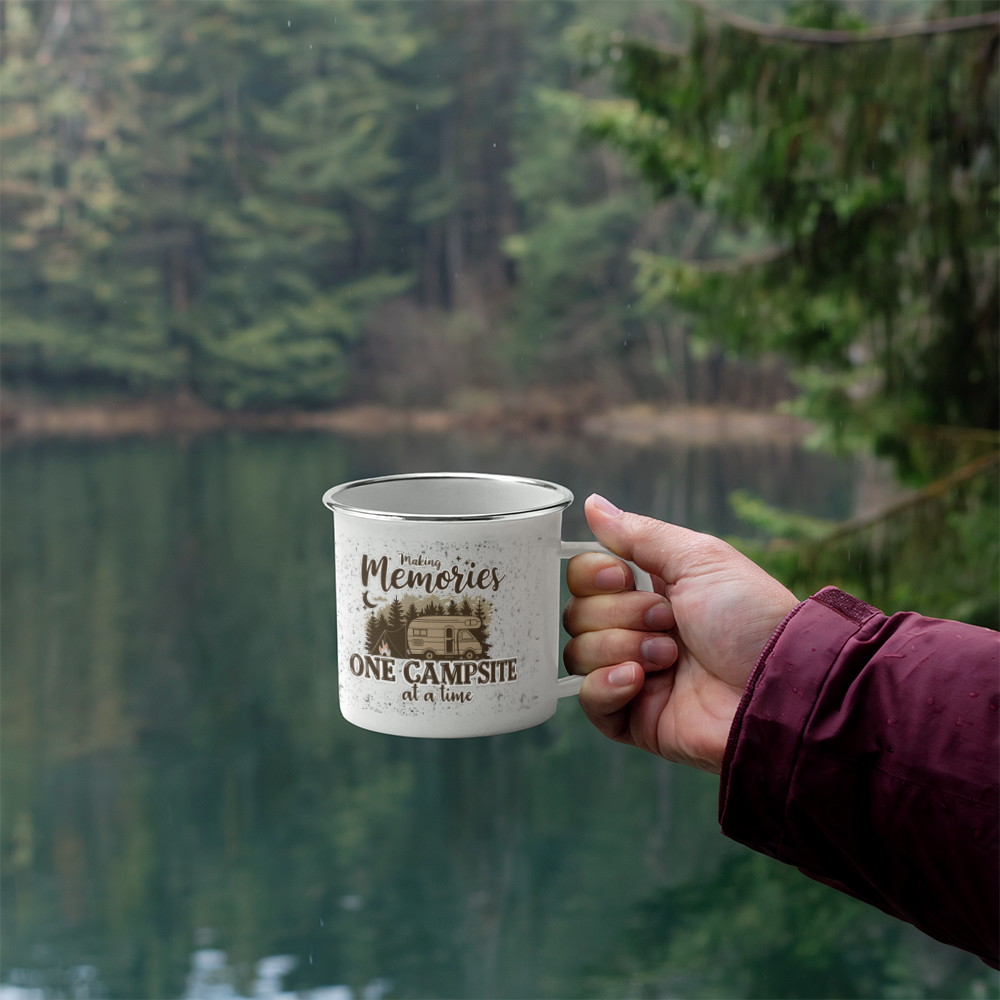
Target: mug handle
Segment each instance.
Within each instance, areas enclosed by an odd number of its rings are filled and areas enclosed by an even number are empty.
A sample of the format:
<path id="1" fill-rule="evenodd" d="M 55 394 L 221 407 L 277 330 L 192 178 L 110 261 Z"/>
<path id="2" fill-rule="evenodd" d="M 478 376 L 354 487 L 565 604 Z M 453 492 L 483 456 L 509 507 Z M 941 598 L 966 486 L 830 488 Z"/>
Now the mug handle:
<path id="1" fill-rule="evenodd" d="M 596 541 L 568 542 L 563 540 L 560 544 L 560 560 L 568 559 L 576 555 L 591 552 L 605 552 L 614 556 L 621 561 L 626 562 L 632 570 L 637 590 L 653 591 L 651 579 L 648 573 L 640 568 L 633 562 L 623 559 Z M 583 675 L 570 675 L 557 679 L 557 699 L 578 695 L 583 681 Z"/>

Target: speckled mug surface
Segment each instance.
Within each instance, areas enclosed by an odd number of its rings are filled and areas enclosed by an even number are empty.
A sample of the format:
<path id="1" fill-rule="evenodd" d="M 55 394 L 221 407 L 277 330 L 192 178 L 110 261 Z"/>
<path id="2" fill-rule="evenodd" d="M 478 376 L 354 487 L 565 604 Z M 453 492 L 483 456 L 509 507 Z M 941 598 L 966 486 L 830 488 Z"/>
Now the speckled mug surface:
<path id="1" fill-rule="evenodd" d="M 341 711 L 347 720 L 363 728 L 388 734 L 417 737 L 472 737 L 511 732 L 539 725 L 554 714 L 558 697 L 578 693 L 581 677 L 558 678 L 559 594 L 560 559 L 584 551 L 601 551 L 599 543 L 561 543 L 562 511 L 574 500 L 570 490 L 541 480 L 467 473 L 429 473 L 356 481 L 328 489 L 322 502 L 334 512 L 339 686 Z"/>

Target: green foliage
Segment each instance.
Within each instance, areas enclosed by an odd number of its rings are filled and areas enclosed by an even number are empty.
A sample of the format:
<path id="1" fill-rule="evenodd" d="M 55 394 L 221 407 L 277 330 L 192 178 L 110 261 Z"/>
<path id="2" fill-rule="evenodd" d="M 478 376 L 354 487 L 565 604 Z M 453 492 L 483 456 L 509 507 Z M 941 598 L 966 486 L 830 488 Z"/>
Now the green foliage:
<path id="1" fill-rule="evenodd" d="M 518 288 L 512 311 L 515 334 L 508 348 L 522 372 L 539 372 L 552 381 L 576 381 L 605 377 L 623 364 L 628 337 L 642 334 L 638 310 L 632 311 L 634 266 L 628 258 L 651 207 L 634 171 L 610 151 L 585 140 L 584 131 L 595 97 L 583 93 L 574 65 L 580 57 L 574 40 L 582 25 L 623 21 L 632 10 L 613 11 L 581 4 L 561 37 L 548 42 L 542 79 L 527 81 L 518 104 L 513 150 L 517 161 L 507 175 L 513 191 L 523 209 L 519 230 L 504 241 L 504 250 L 517 263 Z"/>
<path id="2" fill-rule="evenodd" d="M 374 305 L 405 291 L 430 314 L 428 339 L 442 336 L 437 308 L 456 312 L 453 327 L 482 342 L 470 374 L 450 351 L 456 379 L 498 381 L 495 347 L 514 285 L 519 283 L 505 358 L 525 372 L 585 377 L 620 354 L 621 341 L 640 328 L 627 308 L 634 296 L 629 254 L 647 199 L 607 149 L 584 148 L 574 25 L 614 25 L 644 6 L 541 2 L 528 5 L 341 1 L 330 3 L 213 0 L 195 5 L 98 0 L 11 1 L 3 23 L 3 160 L 4 381 L 72 391 L 87 384 L 139 393 L 181 387 L 226 407 L 326 402 L 343 394 L 364 324 Z M 369 356 L 353 363 L 361 388 L 381 385 L 371 373 L 434 351 L 405 343 L 408 329 L 380 331 Z M 403 369 L 396 380 L 407 386 L 415 373 Z"/>
<path id="3" fill-rule="evenodd" d="M 588 124 L 596 117 L 617 113 L 624 102 L 613 100 L 608 82 L 593 75 L 581 61 L 581 45 L 594 34 L 619 36 L 625 26 L 663 36 L 677 29 L 679 7 L 653 3 L 567 4 L 560 31 L 536 36 L 533 49 L 539 68 L 525 79 L 517 107 L 512 148 L 516 161 L 507 176 L 520 207 L 520 225 L 502 244 L 517 266 L 518 285 L 509 310 L 511 330 L 505 352 L 521 371 L 552 382 L 593 381 L 613 390 L 648 396 L 690 399 L 698 394 L 690 371 L 686 332 L 680 329 L 665 333 L 674 313 L 661 307 L 653 315 L 638 308 L 635 256 L 644 252 L 677 250 L 702 223 L 687 199 L 656 206 L 635 164 L 600 141 Z"/>
<path id="4" fill-rule="evenodd" d="M 10 3 L 5 10 L 3 63 L 1 73 L 4 148 L 2 183 L 4 307 L 3 340 L 5 372 L 43 373 L 54 380 L 91 372 L 139 386 L 168 383 L 180 377 L 185 362 L 179 345 L 171 342 L 168 318 L 159 287 L 160 275 L 138 248 L 143 238 L 134 222 L 143 209 L 141 184 L 132 189 L 127 181 L 141 173 L 142 159 L 136 136 L 142 126 L 141 111 L 127 82 L 132 55 L 117 35 L 104 35 L 106 16 L 114 12 L 85 3 L 73 8 L 78 27 L 72 50 L 55 60 L 36 25 L 37 7 Z"/>
<path id="5" fill-rule="evenodd" d="M 729 860 L 710 884 L 660 890 L 636 909 L 629 935 L 619 948 L 618 964 L 592 974 L 588 996 L 619 996 L 621 974 L 629 974 L 631 996 L 654 996 L 780 998 L 956 997 L 996 996 L 995 984 L 983 966 L 970 957 L 963 963 L 945 949 L 932 949 L 919 964 L 911 959 L 906 926 L 853 899 L 810 880 L 791 867 L 759 855 L 745 855 Z"/>
<path id="6" fill-rule="evenodd" d="M 89 1 L 58 5 L 46 25 L 39 5 L 9 3 L 4 38 L 4 377 L 56 381 L 85 377 L 138 390 L 182 384 L 223 406 L 334 399 L 344 388 L 345 358 L 371 305 L 409 286 L 412 277 L 379 262 L 371 218 L 397 197 L 390 183 L 401 169 L 391 150 L 414 93 L 394 77 L 419 46 L 398 5 L 227 3 L 188 5 Z M 44 55 L 60 10 L 67 19 L 57 58 Z"/>
<path id="7" fill-rule="evenodd" d="M 779 41 L 734 26 L 695 7 L 691 44 L 683 54 L 631 39 L 604 45 L 603 53 L 632 101 L 596 113 L 589 129 L 629 153 L 660 196 L 685 194 L 727 223 L 731 239 L 707 261 L 688 261 L 648 253 L 636 255 L 639 287 L 649 308 L 668 300 L 694 315 L 698 334 L 744 352 L 776 351 L 795 362 L 803 392 L 795 410 L 820 422 L 820 437 L 846 446 L 868 440 L 906 460 L 906 430 L 916 422 L 996 428 L 998 417 L 998 124 L 997 49 L 995 28 L 836 46 Z M 806 2 L 790 8 L 789 23 L 823 29 L 859 27 L 841 4 Z M 953 11 L 964 14 L 993 5 L 961 4 Z"/>
<path id="8" fill-rule="evenodd" d="M 734 544 L 803 598 L 827 585 L 835 585 L 888 613 L 914 609 L 927 616 L 965 621 L 1000 630 L 1000 483 L 997 476 L 997 453 L 988 453 L 947 477 L 902 500 L 877 516 L 835 527 L 798 514 L 782 512 L 744 493 L 734 493 L 730 499 L 739 517 L 771 536 L 770 542 L 730 539 Z"/>
<path id="9" fill-rule="evenodd" d="M 736 490 L 730 496 L 730 503 L 739 518 L 768 535 L 788 540 L 818 540 L 829 534 L 834 527 L 832 523 L 800 513 L 783 511 L 753 495 L 748 490 Z"/>

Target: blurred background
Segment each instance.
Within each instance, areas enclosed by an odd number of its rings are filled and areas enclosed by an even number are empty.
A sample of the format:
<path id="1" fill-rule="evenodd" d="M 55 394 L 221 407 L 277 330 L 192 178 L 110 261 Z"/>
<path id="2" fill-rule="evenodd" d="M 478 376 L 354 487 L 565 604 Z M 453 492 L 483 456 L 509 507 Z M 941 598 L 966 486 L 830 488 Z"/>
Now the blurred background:
<path id="1" fill-rule="evenodd" d="M 0 240 L 2 244 L 2 754 L 0 999 L 232 997 L 1000 997 L 999 976 L 977 961 L 720 837 L 716 817 L 717 781 L 599 739 L 573 703 L 528 733 L 459 742 L 405 740 L 352 729 L 338 711 L 331 518 L 318 501 L 329 485 L 364 476 L 447 468 L 555 479 L 576 492 L 564 536 L 587 537 L 579 500 L 597 490 L 626 508 L 725 536 L 803 596 L 833 582 L 874 604 L 1000 627 L 998 24 L 997 2 L 530 0 L 284 0 L 1 0 L 0 14 Z"/>

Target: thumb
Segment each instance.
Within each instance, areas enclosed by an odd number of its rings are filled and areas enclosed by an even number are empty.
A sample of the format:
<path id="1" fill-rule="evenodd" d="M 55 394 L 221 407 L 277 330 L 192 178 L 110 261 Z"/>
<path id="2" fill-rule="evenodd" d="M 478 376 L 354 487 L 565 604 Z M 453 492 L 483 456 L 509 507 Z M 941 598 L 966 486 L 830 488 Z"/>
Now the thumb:
<path id="1" fill-rule="evenodd" d="M 589 525 L 599 541 L 618 556 L 630 560 L 649 573 L 658 575 L 669 585 L 677 582 L 684 574 L 696 552 L 717 539 L 682 527 L 637 514 L 622 511 L 602 496 L 593 493 L 585 502 L 585 514 Z"/>

